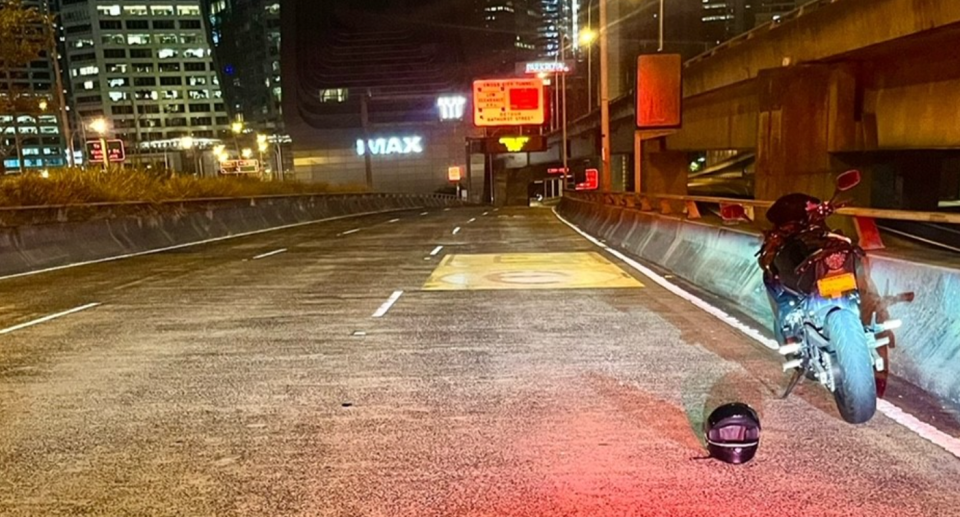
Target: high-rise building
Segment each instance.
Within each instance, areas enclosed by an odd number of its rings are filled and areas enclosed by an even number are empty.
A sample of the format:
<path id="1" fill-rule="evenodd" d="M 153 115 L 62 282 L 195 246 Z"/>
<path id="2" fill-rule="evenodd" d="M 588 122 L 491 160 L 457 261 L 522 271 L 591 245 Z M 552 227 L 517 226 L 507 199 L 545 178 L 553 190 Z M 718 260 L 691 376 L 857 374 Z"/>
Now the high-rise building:
<path id="1" fill-rule="evenodd" d="M 280 53 L 280 0 L 202 0 L 202 6 L 210 27 L 210 38 L 216 63 L 223 81 L 222 87 L 228 111 L 232 117 L 241 116 L 247 124 L 260 129 L 271 130 L 280 125 L 281 116 Z"/>
<path id="2" fill-rule="evenodd" d="M 717 44 L 734 37 L 755 27 L 769 22 L 796 8 L 797 0 L 703 0 L 701 20 L 703 24 L 703 30 L 709 40 Z"/>
<path id="3" fill-rule="evenodd" d="M 32 169 L 66 165 L 65 143 L 61 133 L 56 107 L 58 103 L 54 66 L 50 57 L 51 53 L 44 51 L 42 57 L 22 67 L 11 67 L 0 63 L 0 95 L 4 96 L 4 103 L 9 109 L 0 116 L 0 129 L 3 133 L 3 149 L 8 153 L 3 158 L 3 172 L 15 172 L 22 169 Z M 49 7 L 46 0 L 24 0 L 23 7 L 34 8 L 43 13 L 48 12 Z"/>
<path id="4" fill-rule="evenodd" d="M 513 70 L 515 63 L 536 59 L 540 53 L 541 25 L 540 0 L 475 0 L 478 24 L 482 31 L 482 37 L 476 39 L 483 45 L 472 53 L 477 60 L 487 60 L 492 55 L 497 62 L 496 67 L 504 71 Z"/>
<path id="5" fill-rule="evenodd" d="M 703 24 L 703 34 L 711 43 L 718 44 L 748 30 L 753 28 L 755 14 L 754 5 L 757 0 L 703 0 L 701 20 Z"/>
<path id="6" fill-rule="evenodd" d="M 102 116 L 110 122 L 111 136 L 123 139 L 128 146 L 145 152 L 179 147 L 180 138 L 190 136 L 198 141 L 230 137 L 230 122 L 222 96 L 218 76 L 212 60 L 199 0 L 172 0 L 162 3 L 152 1 L 143 3 L 75 0 L 59 0 L 65 39 L 67 76 L 78 129 L 89 138 L 89 121 Z"/>

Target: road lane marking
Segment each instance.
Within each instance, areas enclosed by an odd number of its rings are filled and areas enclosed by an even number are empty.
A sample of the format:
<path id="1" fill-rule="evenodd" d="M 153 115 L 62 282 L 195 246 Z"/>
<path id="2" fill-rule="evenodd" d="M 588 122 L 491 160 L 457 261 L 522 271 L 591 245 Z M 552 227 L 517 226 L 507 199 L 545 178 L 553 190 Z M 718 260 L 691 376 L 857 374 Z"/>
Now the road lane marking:
<path id="1" fill-rule="evenodd" d="M 420 213 L 420 216 L 424 216 L 428 215 L 428 212 L 424 212 Z"/>
<path id="2" fill-rule="evenodd" d="M 69 315 L 93 308 L 102 305 L 99 303 L 91 303 L 61 312 L 43 317 L 7 328 L 0 330 L 0 335 L 6 334 L 46 322 Z"/>
<path id="3" fill-rule="evenodd" d="M 495 254 L 448 254 L 423 285 L 423 291 L 500 290 L 637 288 L 644 287 L 636 278 L 617 266 L 598 251 L 573 253 L 517 253 Z"/>
<path id="4" fill-rule="evenodd" d="M 450 211 L 450 208 L 444 208 L 444 211 Z"/>
<path id="5" fill-rule="evenodd" d="M 355 233 L 360 231 L 360 229 L 358 228 L 343 232 L 340 234 L 338 235 L 347 235 Z"/>
<path id="6" fill-rule="evenodd" d="M 434 250 L 430 252 L 430 256 L 432 257 L 436 257 L 438 252 L 439 254 L 442 249 L 443 249 L 443 246 L 437 246 L 437 247 L 432 249 Z"/>
<path id="7" fill-rule="evenodd" d="M 780 349 L 778 343 L 773 339 L 767 338 L 759 331 L 741 322 L 721 309 L 713 306 L 702 299 L 672 283 L 655 272 L 619 251 L 609 247 L 562 217 L 554 207 L 553 212 L 558 219 L 589 241 L 614 256 L 667 290 L 717 318 L 725 323 L 772 350 Z M 951 436 L 907 413 L 887 400 L 878 399 L 877 404 L 878 411 L 897 423 L 924 439 L 940 447 L 955 457 L 960 458 L 960 439 Z"/>
<path id="8" fill-rule="evenodd" d="M 476 218 L 472 218 L 468 221 L 468 225 L 470 223 L 472 223 L 476 221 Z"/>
<path id="9" fill-rule="evenodd" d="M 490 213 L 489 212 L 485 212 L 481 215 L 486 216 Z"/>
<path id="10" fill-rule="evenodd" d="M 453 236 L 454 235 L 458 234 L 461 230 L 461 227 L 456 227 L 452 232 Z"/>
<path id="11" fill-rule="evenodd" d="M 281 249 L 258 255 L 253 257 L 253 260 L 257 260 L 269 257 L 283 253 L 289 251 L 285 248 Z"/>
<path id="12" fill-rule="evenodd" d="M 384 302 L 372 316 L 374 318 L 380 318 L 384 316 L 392 307 L 399 299 L 402 295 L 404 291 L 396 291 L 390 296 L 386 302 Z"/>
<path id="13" fill-rule="evenodd" d="M 182 249 L 197 246 L 266 233 L 312 225 L 344 219 L 404 211 L 409 209 L 401 208 L 381 211 L 367 212 L 337 216 L 321 219 L 288 224 L 275 227 L 256 230 L 180 244 L 148 250 L 68 264 L 3 276 L 0 276 L 0 281 L 53 272 L 83 266 L 99 264 Z"/>
<path id="14" fill-rule="evenodd" d="M 392 224 L 397 222 L 401 220 L 399 219 L 393 219 L 389 221 L 388 220 L 388 224 Z"/>

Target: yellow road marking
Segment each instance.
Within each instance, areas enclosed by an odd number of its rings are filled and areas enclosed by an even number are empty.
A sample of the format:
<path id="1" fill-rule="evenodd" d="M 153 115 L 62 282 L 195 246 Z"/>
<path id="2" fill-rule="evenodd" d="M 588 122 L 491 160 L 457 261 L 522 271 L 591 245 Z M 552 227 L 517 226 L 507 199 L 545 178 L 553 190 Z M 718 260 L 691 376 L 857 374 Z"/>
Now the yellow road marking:
<path id="1" fill-rule="evenodd" d="M 644 287 L 640 282 L 596 252 L 577 253 L 516 253 L 502 254 L 446 255 L 423 286 L 423 290 L 496 290 L 632 288 Z"/>

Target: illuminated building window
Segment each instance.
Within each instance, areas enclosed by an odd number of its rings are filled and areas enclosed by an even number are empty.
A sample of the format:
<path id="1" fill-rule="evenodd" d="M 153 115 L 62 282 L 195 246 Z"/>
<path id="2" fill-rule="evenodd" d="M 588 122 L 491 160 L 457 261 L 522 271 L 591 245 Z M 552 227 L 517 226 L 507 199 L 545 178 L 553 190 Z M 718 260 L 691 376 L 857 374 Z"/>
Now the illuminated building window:
<path id="1" fill-rule="evenodd" d="M 326 103 L 341 103 L 346 101 L 348 97 L 348 90 L 344 88 L 337 88 L 335 89 L 329 89 L 321 90 L 320 97 L 321 102 Z"/>

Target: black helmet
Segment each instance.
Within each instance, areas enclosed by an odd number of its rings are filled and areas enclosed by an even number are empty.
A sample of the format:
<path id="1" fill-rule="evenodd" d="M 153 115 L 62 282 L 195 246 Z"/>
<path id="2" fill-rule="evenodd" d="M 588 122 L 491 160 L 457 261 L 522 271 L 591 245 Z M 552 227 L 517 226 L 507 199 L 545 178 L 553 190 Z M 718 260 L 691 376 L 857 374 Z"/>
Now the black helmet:
<path id="1" fill-rule="evenodd" d="M 820 200 L 812 196 L 800 193 L 794 193 L 780 197 L 768 211 L 766 215 L 768 220 L 777 227 L 782 226 L 792 223 L 802 223 L 806 221 L 808 217 L 807 212 L 807 203 L 820 204 Z"/>
<path id="2" fill-rule="evenodd" d="M 757 413 L 746 404 L 738 403 L 730 403 L 719 407 L 711 413 L 705 424 L 705 434 L 710 456 L 725 462 L 735 464 L 742 464 L 751 461 L 755 455 L 758 448 L 761 428 Z"/>

